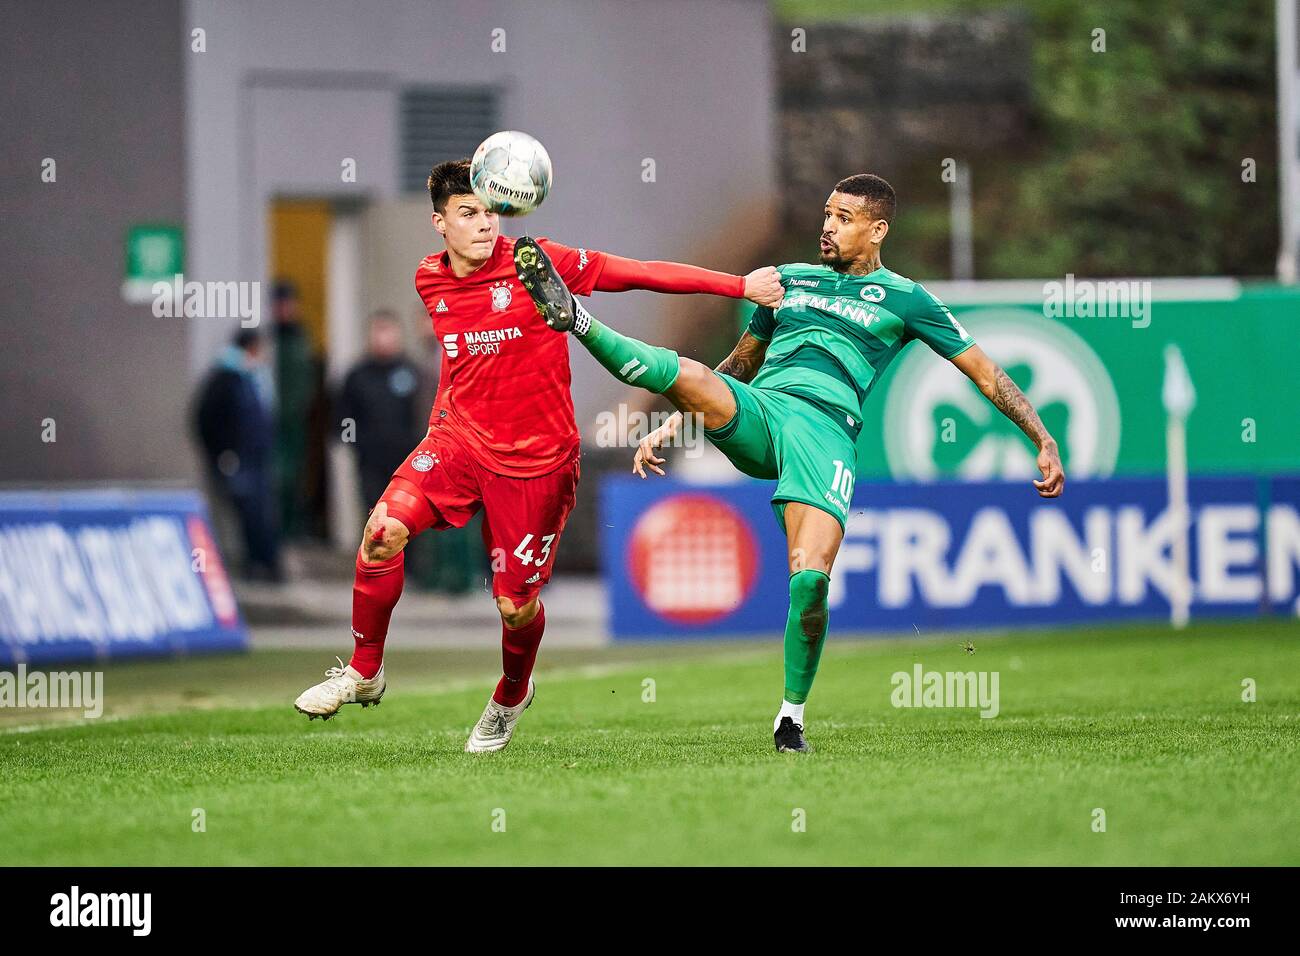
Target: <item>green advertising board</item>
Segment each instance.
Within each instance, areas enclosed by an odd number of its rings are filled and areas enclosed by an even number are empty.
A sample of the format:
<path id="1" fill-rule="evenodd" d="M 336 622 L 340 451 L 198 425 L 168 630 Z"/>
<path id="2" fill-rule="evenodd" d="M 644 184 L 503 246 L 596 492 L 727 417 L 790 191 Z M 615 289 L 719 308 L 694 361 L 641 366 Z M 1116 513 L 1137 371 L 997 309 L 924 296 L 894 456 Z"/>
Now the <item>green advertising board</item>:
<path id="1" fill-rule="evenodd" d="M 1062 447 L 1068 473 L 1079 477 L 1163 473 L 1166 417 L 1161 398 L 1166 343 L 1176 343 L 1185 358 L 1198 399 L 1186 423 L 1190 471 L 1250 474 L 1300 470 L 1300 378 L 1294 352 L 1300 325 L 1300 290 L 1188 282 L 1180 287 L 1162 279 L 1154 288 L 1148 316 L 1137 319 L 1126 316 L 1063 315 L 1037 283 L 1037 298 L 999 303 L 948 301 L 951 310 L 990 356 L 1004 367 L 1038 409 Z M 1032 449 L 1015 428 L 992 408 L 955 369 L 915 343 L 897 358 L 872 395 L 873 404 L 859 444 L 859 474 L 902 477 L 1016 477 L 1033 473 Z M 1198 284 L 1221 295 L 1215 299 L 1171 297 L 1180 291 L 1194 296 Z"/>
<path id="2" fill-rule="evenodd" d="M 1116 308 L 1061 306 L 1058 295 L 1043 282 L 924 284 L 945 302 L 979 344 L 1021 386 L 1061 445 L 1068 475 L 1075 477 L 1157 474 L 1164 471 L 1166 414 L 1161 398 L 1165 345 L 1176 343 L 1185 359 L 1198 400 L 1187 421 L 1189 468 L 1194 473 L 1262 474 L 1300 471 L 1300 375 L 1295 354 L 1300 324 L 1300 289 L 1218 279 L 1158 280 L 1144 288 L 1151 300 L 1140 317 Z M 864 477 L 983 479 L 1035 475 L 1032 446 L 950 365 L 916 342 L 903 351 L 878 382 L 869 399 L 859 445 L 858 474 Z"/>

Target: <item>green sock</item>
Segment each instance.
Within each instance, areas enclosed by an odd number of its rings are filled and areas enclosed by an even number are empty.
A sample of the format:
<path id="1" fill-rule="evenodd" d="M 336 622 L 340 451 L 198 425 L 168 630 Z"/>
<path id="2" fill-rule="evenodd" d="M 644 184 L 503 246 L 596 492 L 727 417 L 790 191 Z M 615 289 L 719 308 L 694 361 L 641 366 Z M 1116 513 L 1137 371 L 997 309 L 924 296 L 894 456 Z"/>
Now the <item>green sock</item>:
<path id="1" fill-rule="evenodd" d="M 656 393 L 662 393 L 672 386 L 679 373 L 679 355 L 670 349 L 650 345 L 621 334 L 601 323 L 583 310 L 578 314 L 586 318 L 589 324 L 580 321 L 575 327 L 574 334 L 599 363 L 621 380 Z"/>
<path id="2" fill-rule="evenodd" d="M 816 675 L 828 625 L 828 600 L 829 576 L 820 570 L 804 569 L 790 576 L 790 604 L 784 638 L 785 683 L 784 698 L 788 703 L 801 704 L 806 701 Z"/>

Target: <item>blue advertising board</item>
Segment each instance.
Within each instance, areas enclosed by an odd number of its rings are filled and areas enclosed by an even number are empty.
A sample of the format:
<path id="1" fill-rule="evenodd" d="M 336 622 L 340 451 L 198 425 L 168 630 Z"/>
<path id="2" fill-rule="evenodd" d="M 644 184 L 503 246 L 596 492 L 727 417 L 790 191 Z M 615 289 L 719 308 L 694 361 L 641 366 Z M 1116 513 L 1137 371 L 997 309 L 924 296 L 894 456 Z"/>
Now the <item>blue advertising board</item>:
<path id="1" fill-rule="evenodd" d="M 67 661 L 245 649 L 247 634 L 219 554 L 202 499 L 194 492 L 77 491 L 0 493 L 0 666 L 12 667 L 20 663 L 41 665 Z"/>
<path id="2" fill-rule="evenodd" d="M 1167 617 L 1174 572 L 1171 548 L 1175 527 L 1162 478 L 1074 480 L 1060 499 L 1040 500 L 1029 482 L 858 483 L 830 592 L 832 626 L 839 631 L 919 631 Z M 615 638 L 686 637 L 714 634 L 769 634 L 784 627 L 789 575 L 785 539 L 770 507 L 771 483 L 753 481 L 711 486 L 622 477 L 607 479 L 602 489 L 602 563 L 611 598 L 611 627 Z M 1270 611 L 1295 613 L 1300 564 L 1300 478 L 1206 477 L 1191 480 L 1190 571 L 1194 616 L 1252 615 Z"/>

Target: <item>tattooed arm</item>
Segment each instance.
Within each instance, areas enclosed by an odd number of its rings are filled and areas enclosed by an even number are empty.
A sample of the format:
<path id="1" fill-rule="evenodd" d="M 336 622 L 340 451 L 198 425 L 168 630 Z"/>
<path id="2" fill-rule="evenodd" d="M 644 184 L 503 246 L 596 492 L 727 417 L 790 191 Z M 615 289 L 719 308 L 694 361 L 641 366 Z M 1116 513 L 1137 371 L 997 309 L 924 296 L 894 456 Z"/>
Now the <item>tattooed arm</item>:
<path id="1" fill-rule="evenodd" d="M 952 359 L 953 364 L 969 378 L 999 411 L 1020 428 L 1038 449 L 1037 464 L 1044 478 L 1033 482 L 1041 497 L 1056 497 L 1061 494 L 1065 478 L 1056 441 L 1049 434 L 1036 411 L 1005 371 L 990 359 L 978 345 L 974 345 Z"/>
<path id="2" fill-rule="evenodd" d="M 755 377 L 764 360 L 769 343 L 756 338 L 746 330 L 730 354 L 714 370 L 726 374 L 742 382 L 749 382 Z"/>

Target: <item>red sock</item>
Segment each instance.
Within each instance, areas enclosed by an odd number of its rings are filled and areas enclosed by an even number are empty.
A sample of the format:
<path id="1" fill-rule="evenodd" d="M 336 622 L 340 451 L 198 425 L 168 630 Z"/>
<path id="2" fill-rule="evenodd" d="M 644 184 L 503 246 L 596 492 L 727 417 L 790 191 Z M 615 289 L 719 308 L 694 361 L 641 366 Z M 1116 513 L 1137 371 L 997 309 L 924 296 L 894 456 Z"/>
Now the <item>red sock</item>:
<path id="1" fill-rule="evenodd" d="M 377 674 L 383 659 L 383 649 L 392 611 L 402 592 L 404 580 L 404 551 L 382 563 L 364 564 L 358 551 L 353 594 L 352 631 L 356 643 L 350 665 L 368 680 Z"/>
<path id="2" fill-rule="evenodd" d="M 515 707 L 527 697 L 529 679 L 532 672 L 545 625 L 544 607 L 539 603 L 537 615 L 527 624 L 517 629 L 511 629 L 503 625 L 502 640 L 503 675 L 492 698 L 499 704 L 509 707 Z"/>

